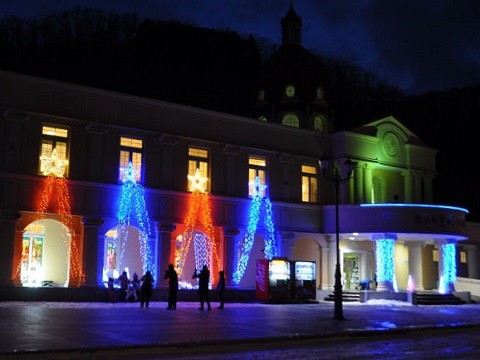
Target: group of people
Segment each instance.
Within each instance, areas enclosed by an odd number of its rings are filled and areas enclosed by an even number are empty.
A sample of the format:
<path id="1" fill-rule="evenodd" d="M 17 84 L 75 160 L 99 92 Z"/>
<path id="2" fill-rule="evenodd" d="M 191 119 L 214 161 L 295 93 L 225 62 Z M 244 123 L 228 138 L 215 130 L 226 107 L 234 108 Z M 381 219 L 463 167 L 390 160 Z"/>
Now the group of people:
<path id="1" fill-rule="evenodd" d="M 207 265 L 204 265 L 200 272 L 196 268 L 192 278 L 199 278 L 198 287 L 198 291 L 200 302 L 200 310 L 204 310 L 204 304 L 206 303 L 209 311 L 211 307 L 209 296 L 209 291 L 210 271 Z M 164 279 L 168 279 L 169 283 L 168 305 L 167 310 L 175 310 L 178 296 L 178 276 L 174 268 L 173 264 L 170 264 L 168 268 L 165 272 Z M 220 278 L 216 289 L 216 293 L 219 299 L 220 304 L 218 308 L 223 310 L 224 306 L 225 280 L 225 275 L 224 271 L 220 271 L 219 274 Z"/>
<path id="2" fill-rule="evenodd" d="M 130 280 L 126 271 L 123 271 L 121 275 L 117 278 L 120 285 L 120 295 L 123 301 L 127 301 L 134 302 L 139 300 L 139 298 L 142 309 L 145 305 L 148 309 L 152 294 L 154 279 L 150 271 L 147 271 L 140 279 L 137 273 L 133 273 L 133 278 Z M 114 279 L 110 277 L 108 281 L 109 301 L 111 302 L 115 302 L 116 294 L 114 287 Z"/>
<path id="3" fill-rule="evenodd" d="M 137 273 L 133 273 L 133 278 L 130 280 L 126 271 L 122 271 L 124 272 L 117 278 L 120 285 L 120 293 L 123 300 L 132 302 L 140 300 L 140 304 L 143 309 L 145 304 L 148 309 L 153 290 L 154 279 L 150 271 L 147 271 L 140 279 Z M 207 265 L 204 265 L 200 272 L 195 268 L 192 278 L 198 278 L 198 291 L 200 303 L 200 310 L 204 310 L 204 305 L 206 302 L 208 310 L 211 310 L 211 306 L 209 296 L 210 271 Z M 169 281 L 168 303 L 167 310 L 176 310 L 178 295 L 178 274 L 174 268 L 173 264 L 169 264 L 168 268 L 165 272 L 164 279 Z M 219 280 L 215 292 L 219 300 L 219 304 L 218 309 L 224 309 L 225 279 L 225 275 L 224 271 L 219 271 Z M 114 278 L 109 278 L 108 286 L 109 292 L 109 301 L 115 302 Z"/>

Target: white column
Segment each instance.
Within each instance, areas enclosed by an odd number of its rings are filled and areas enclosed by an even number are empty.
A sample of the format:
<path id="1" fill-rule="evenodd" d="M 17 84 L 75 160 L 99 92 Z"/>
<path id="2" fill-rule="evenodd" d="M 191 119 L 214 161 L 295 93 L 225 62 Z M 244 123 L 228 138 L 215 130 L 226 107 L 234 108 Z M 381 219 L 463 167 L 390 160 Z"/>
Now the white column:
<path id="1" fill-rule="evenodd" d="M 365 165 L 364 176 L 364 202 L 367 203 L 372 203 L 372 186 L 373 188 L 372 179 L 372 168 L 367 164 Z"/>
<path id="2" fill-rule="evenodd" d="M 475 245 L 464 245 L 464 248 L 467 254 L 468 277 L 472 279 L 480 279 L 480 273 L 479 254 L 479 250 L 477 246 Z"/>
<path id="3" fill-rule="evenodd" d="M 333 289 L 333 284 L 330 280 L 330 270 L 331 268 L 329 264 L 330 255 L 331 249 L 330 247 L 322 246 L 321 251 L 321 281 L 320 285 L 322 290 Z"/>
<path id="4" fill-rule="evenodd" d="M 331 236 L 327 236 L 327 242 L 329 251 L 328 252 L 328 261 L 326 265 L 325 263 L 326 269 L 327 274 L 328 272 L 328 282 L 327 289 L 332 290 L 334 289 L 335 277 L 336 255 L 337 251 L 336 250 L 336 242 L 335 237 Z"/>
<path id="5" fill-rule="evenodd" d="M 413 178 L 412 174 L 410 170 L 406 170 L 402 173 L 404 180 L 404 202 L 407 203 L 412 203 L 414 198 L 413 183 Z"/>
<path id="6" fill-rule="evenodd" d="M 397 236 L 393 234 L 378 234 L 373 237 L 375 244 L 375 253 L 376 269 L 377 291 L 387 291 L 394 292 L 395 272 L 394 259 L 395 241 L 397 240 Z"/>
<path id="7" fill-rule="evenodd" d="M 424 290 L 423 283 L 423 272 L 422 251 L 424 243 L 417 241 L 413 242 L 407 242 L 404 244 L 408 247 L 409 264 L 408 262 L 409 277 L 411 277 L 414 286 L 413 290 L 418 291 Z"/>

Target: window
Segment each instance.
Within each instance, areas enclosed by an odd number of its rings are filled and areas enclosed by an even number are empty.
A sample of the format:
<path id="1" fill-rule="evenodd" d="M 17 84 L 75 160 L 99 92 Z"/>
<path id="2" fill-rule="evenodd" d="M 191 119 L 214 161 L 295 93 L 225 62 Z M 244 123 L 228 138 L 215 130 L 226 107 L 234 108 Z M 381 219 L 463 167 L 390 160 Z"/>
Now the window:
<path id="1" fill-rule="evenodd" d="M 316 115 L 314 118 L 314 130 L 319 132 L 324 133 L 325 132 L 325 128 L 324 121 L 323 117 L 319 115 Z"/>
<path id="2" fill-rule="evenodd" d="M 288 114 L 284 116 L 282 120 L 282 124 L 285 125 L 299 128 L 299 120 L 296 114 Z"/>
<path id="3" fill-rule="evenodd" d="M 291 85 L 288 85 L 285 89 L 285 93 L 287 97 L 293 97 L 295 94 L 295 87 Z"/>
<path id="4" fill-rule="evenodd" d="M 208 150 L 193 147 L 189 147 L 188 173 L 189 176 L 194 176 L 198 167 L 200 174 L 201 178 L 208 178 L 209 172 L 209 154 Z M 205 183 L 205 191 L 209 190 L 209 182 L 208 179 Z M 188 184 L 188 189 L 191 189 L 192 182 L 189 177 Z"/>
<path id="5" fill-rule="evenodd" d="M 467 260 L 466 251 L 460 251 L 460 262 L 463 263 L 467 263 Z"/>
<path id="6" fill-rule="evenodd" d="M 258 157 L 250 156 L 249 159 L 249 198 L 253 195 L 254 188 L 250 185 L 254 183 L 257 176 L 259 177 L 260 184 L 266 185 L 266 170 L 267 164 L 265 159 Z M 266 195 L 264 189 L 262 196 Z"/>
<path id="7" fill-rule="evenodd" d="M 266 121 L 264 122 L 268 121 L 266 116 L 262 116 L 264 115 L 258 117 L 258 119 L 262 121 Z"/>
<path id="8" fill-rule="evenodd" d="M 432 253 L 433 260 L 434 262 L 438 262 L 438 249 L 433 249 L 433 255 Z"/>
<path id="9" fill-rule="evenodd" d="M 260 101 L 264 101 L 265 97 L 265 93 L 264 89 L 260 89 L 258 93 L 258 100 Z"/>
<path id="10" fill-rule="evenodd" d="M 301 165 L 302 177 L 302 201 L 304 202 L 317 203 L 317 170 L 315 166 L 307 165 Z"/>
<path id="11" fill-rule="evenodd" d="M 120 169 L 128 167 L 129 163 L 132 162 L 133 168 L 139 172 L 135 175 L 135 179 L 138 183 L 141 180 L 142 166 L 143 140 L 139 139 L 132 138 L 126 137 L 120 137 L 120 150 L 119 179 L 122 180 L 123 178 L 123 173 Z"/>
<path id="12" fill-rule="evenodd" d="M 322 87 L 317 87 L 316 91 L 316 95 L 318 99 L 322 99 L 324 96 L 324 91 Z"/>
<path id="13" fill-rule="evenodd" d="M 43 126 L 42 129 L 40 156 L 50 158 L 52 155 L 54 148 L 58 159 L 63 160 L 68 160 L 68 129 L 54 126 Z M 40 160 L 39 173 L 43 174 L 45 170 L 45 163 Z M 68 173 L 68 162 L 65 163 L 64 173 Z"/>

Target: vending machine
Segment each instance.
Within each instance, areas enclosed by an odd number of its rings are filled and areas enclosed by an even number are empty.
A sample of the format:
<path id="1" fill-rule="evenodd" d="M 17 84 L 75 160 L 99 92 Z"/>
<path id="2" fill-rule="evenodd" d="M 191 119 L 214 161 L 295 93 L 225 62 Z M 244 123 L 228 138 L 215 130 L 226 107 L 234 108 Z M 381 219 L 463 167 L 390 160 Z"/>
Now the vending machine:
<path id="1" fill-rule="evenodd" d="M 291 268 L 292 272 L 291 277 L 293 279 L 292 283 L 291 294 L 291 299 L 298 301 L 310 301 L 316 299 L 316 263 L 312 261 L 291 261 Z"/>
<path id="2" fill-rule="evenodd" d="M 271 260 L 256 260 L 256 296 L 257 300 L 275 303 L 282 303 L 289 302 L 291 294 L 291 275 L 290 262 L 285 258 L 275 258 Z"/>

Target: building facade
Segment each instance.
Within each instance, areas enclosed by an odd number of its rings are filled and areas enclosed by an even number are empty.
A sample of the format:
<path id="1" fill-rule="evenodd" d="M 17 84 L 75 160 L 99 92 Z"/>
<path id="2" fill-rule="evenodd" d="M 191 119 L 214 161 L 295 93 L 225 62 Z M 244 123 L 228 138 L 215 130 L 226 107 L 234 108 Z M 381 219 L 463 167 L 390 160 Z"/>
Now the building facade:
<path id="1" fill-rule="evenodd" d="M 159 287 L 166 285 L 161 276 L 170 262 L 178 267 L 182 287 L 194 286 L 191 274 L 205 262 L 211 267 L 214 285 L 218 271 L 225 270 L 228 287 L 255 288 L 255 260 L 275 257 L 316 262 L 317 289 L 333 289 L 336 257 L 336 235 L 338 229 L 343 289 L 358 289 L 361 280 L 376 281 L 378 291 L 438 289 L 447 292 L 454 290 L 456 271 L 465 250 L 457 251 L 457 244 L 468 239 L 466 209 L 432 204 L 432 181 L 436 175 L 435 164 L 436 149 L 430 148 L 394 117 L 386 117 L 349 131 L 333 132 L 333 119 L 324 95 L 323 72 L 301 45 L 301 20 L 291 8 L 282 22 L 284 40 L 279 52 L 273 55 L 260 89 L 255 118 L 248 118 L 19 74 L 0 70 L 0 286 L 103 286 L 106 280 L 127 269 L 130 274 L 153 270 Z M 344 174 L 346 160 L 352 160 L 353 174 L 340 184 L 338 193 L 339 229 L 336 228 L 335 186 L 323 174 Z M 285 71 L 297 50 L 316 75 L 302 80 L 301 67 L 289 73 Z M 283 80 L 275 75 L 278 70 L 286 74 Z"/>

